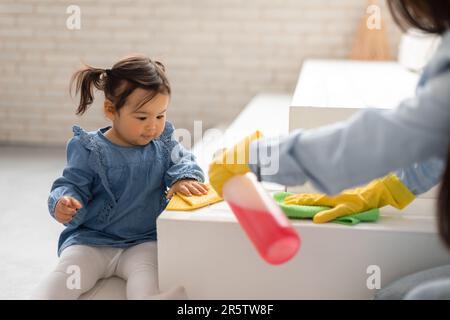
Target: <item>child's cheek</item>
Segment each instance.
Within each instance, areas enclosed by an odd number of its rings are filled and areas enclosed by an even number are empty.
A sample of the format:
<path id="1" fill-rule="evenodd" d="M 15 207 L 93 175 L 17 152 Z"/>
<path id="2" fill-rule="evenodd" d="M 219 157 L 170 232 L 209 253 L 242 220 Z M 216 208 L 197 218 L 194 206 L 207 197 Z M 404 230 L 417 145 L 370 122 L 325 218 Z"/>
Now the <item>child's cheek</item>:
<path id="1" fill-rule="evenodd" d="M 132 129 L 133 135 L 137 137 L 141 136 L 144 132 L 145 134 L 145 130 L 143 126 L 144 125 L 139 124 L 132 127 Z"/>

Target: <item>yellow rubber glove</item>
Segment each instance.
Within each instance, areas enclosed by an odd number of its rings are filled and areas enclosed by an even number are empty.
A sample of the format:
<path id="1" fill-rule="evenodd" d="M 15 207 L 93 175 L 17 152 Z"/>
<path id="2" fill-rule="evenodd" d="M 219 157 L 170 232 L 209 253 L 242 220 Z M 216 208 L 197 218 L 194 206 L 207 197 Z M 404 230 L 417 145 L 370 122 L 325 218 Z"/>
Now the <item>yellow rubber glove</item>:
<path id="1" fill-rule="evenodd" d="M 222 195 L 222 187 L 227 180 L 236 175 L 245 174 L 251 170 L 248 166 L 249 158 L 249 146 L 251 142 L 260 138 L 263 136 L 261 132 L 257 131 L 246 137 L 241 141 L 232 147 L 221 151 L 212 161 L 209 166 L 209 182 L 221 197 Z"/>
<path id="2" fill-rule="evenodd" d="M 349 215 L 389 205 L 401 210 L 415 199 L 415 195 L 402 183 L 398 177 L 393 174 L 390 174 L 382 178 L 374 180 L 365 186 L 353 189 L 344 190 L 342 193 L 335 196 L 329 196 L 322 194 L 302 194 L 289 196 L 284 199 L 285 204 L 290 204 L 314 206 L 327 206 L 332 208 L 328 210 L 320 212 L 312 218 L 315 223 L 324 223 L 340 217 Z"/>

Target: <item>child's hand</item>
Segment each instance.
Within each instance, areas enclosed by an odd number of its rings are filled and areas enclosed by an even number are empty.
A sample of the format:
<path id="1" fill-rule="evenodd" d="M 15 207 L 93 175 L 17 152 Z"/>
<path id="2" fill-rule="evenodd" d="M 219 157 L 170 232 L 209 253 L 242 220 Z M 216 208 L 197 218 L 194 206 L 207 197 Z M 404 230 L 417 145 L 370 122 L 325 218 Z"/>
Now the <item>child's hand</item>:
<path id="1" fill-rule="evenodd" d="M 76 213 L 76 210 L 82 208 L 82 206 L 80 202 L 74 198 L 72 197 L 66 196 L 62 196 L 58 201 L 55 208 L 55 217 L 57 221 L 63 224 L 65 224 L 71 221 L 73 217 Z"/>
<path id="2" fill-rule="evenodd" d="M 173 184 L 171 188 L 168 191 L 166 196 L 169 200 L 173 195 L 175 193 L 180 193 L 187 196 L 198 195 L 198 196 L 202 195 L 206 195 L 208 192 L 208 186 L 195 180 L 191 179 L 186 179 L 184 180 L 180 180 Z"/>

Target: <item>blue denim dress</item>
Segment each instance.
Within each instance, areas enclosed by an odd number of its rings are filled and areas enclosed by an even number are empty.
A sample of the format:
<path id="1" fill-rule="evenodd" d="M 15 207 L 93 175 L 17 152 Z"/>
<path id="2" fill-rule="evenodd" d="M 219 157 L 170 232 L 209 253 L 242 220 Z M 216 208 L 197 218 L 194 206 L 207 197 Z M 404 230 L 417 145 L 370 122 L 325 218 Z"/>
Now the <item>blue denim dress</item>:
<path id="1" fill-rule="evenodd" d="M 67 143 L 67 163 L 60 178 L 53 183 L 48 201 L 49 212 L 54 218 L 56 202 L 63 196 L 70 196 L 77 199 L 83 206 L 66 226 L 60 236 L 58 246 L 58 256 L 68 246 L 76 244 L 117 247 L 124 248 L 148 241 L 157 240 L 156 219 L 165 208 L 168 202 L 165 196 L 166 189 L 180 179 L 194 179 L 203 183 L 205 175 L 195 161 L 195 157 L 171 137 L 175 129 L 171 123 L 166 122 L 165 128 L 160 137 L 143 146 L 126 147 L 115 144 L 107 139 L 104 134 L 110 127 L 102 128 L 89 133 L 77 126 L 73 127 L 74 137 Z"/>

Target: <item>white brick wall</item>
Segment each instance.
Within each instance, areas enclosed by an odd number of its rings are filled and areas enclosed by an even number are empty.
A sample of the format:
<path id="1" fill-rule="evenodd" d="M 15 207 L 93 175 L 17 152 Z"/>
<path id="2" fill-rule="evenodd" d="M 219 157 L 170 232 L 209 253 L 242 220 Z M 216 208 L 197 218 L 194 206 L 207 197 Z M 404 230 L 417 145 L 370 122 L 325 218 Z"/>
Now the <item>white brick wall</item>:
<path id="1" fill-rule="evenodd" d="M 349 53 L 360 18 L 365 11 L 366 1 L 360 0 L 123 0 L 27 1 L 2 0 L 0 9 L 0 143 L 25 143 L 64 144 L 71 135 L 71 125 L 77 123 L 90 131 L 106 124 L 100 109 L 102 98 L 101 94 L 87 114 L 80 118 L 75 116 L 76 102 L 68 96 L 69 77 L 80 65 L 80 60 L 102 67 L 108 67 L 122 56 L 131 52 L 139 52 L 161 59 L 167 66 L 173 89 L 169 118 L 177 127 L 192 128 L 194 120 L 203 120 L 203 129 L 231 120 L 257 92 L 292 92 L 303 60 L 307 58 L 345 58 Z M 81 30 L 70 31 L 66 27 L 66 9 L 71 3 L 81 6 Z M 392 48 L 396 48 L 399 33 L 390 21 L 387 10 L 383 7 L 383 15 L 389 20 Z"/>

